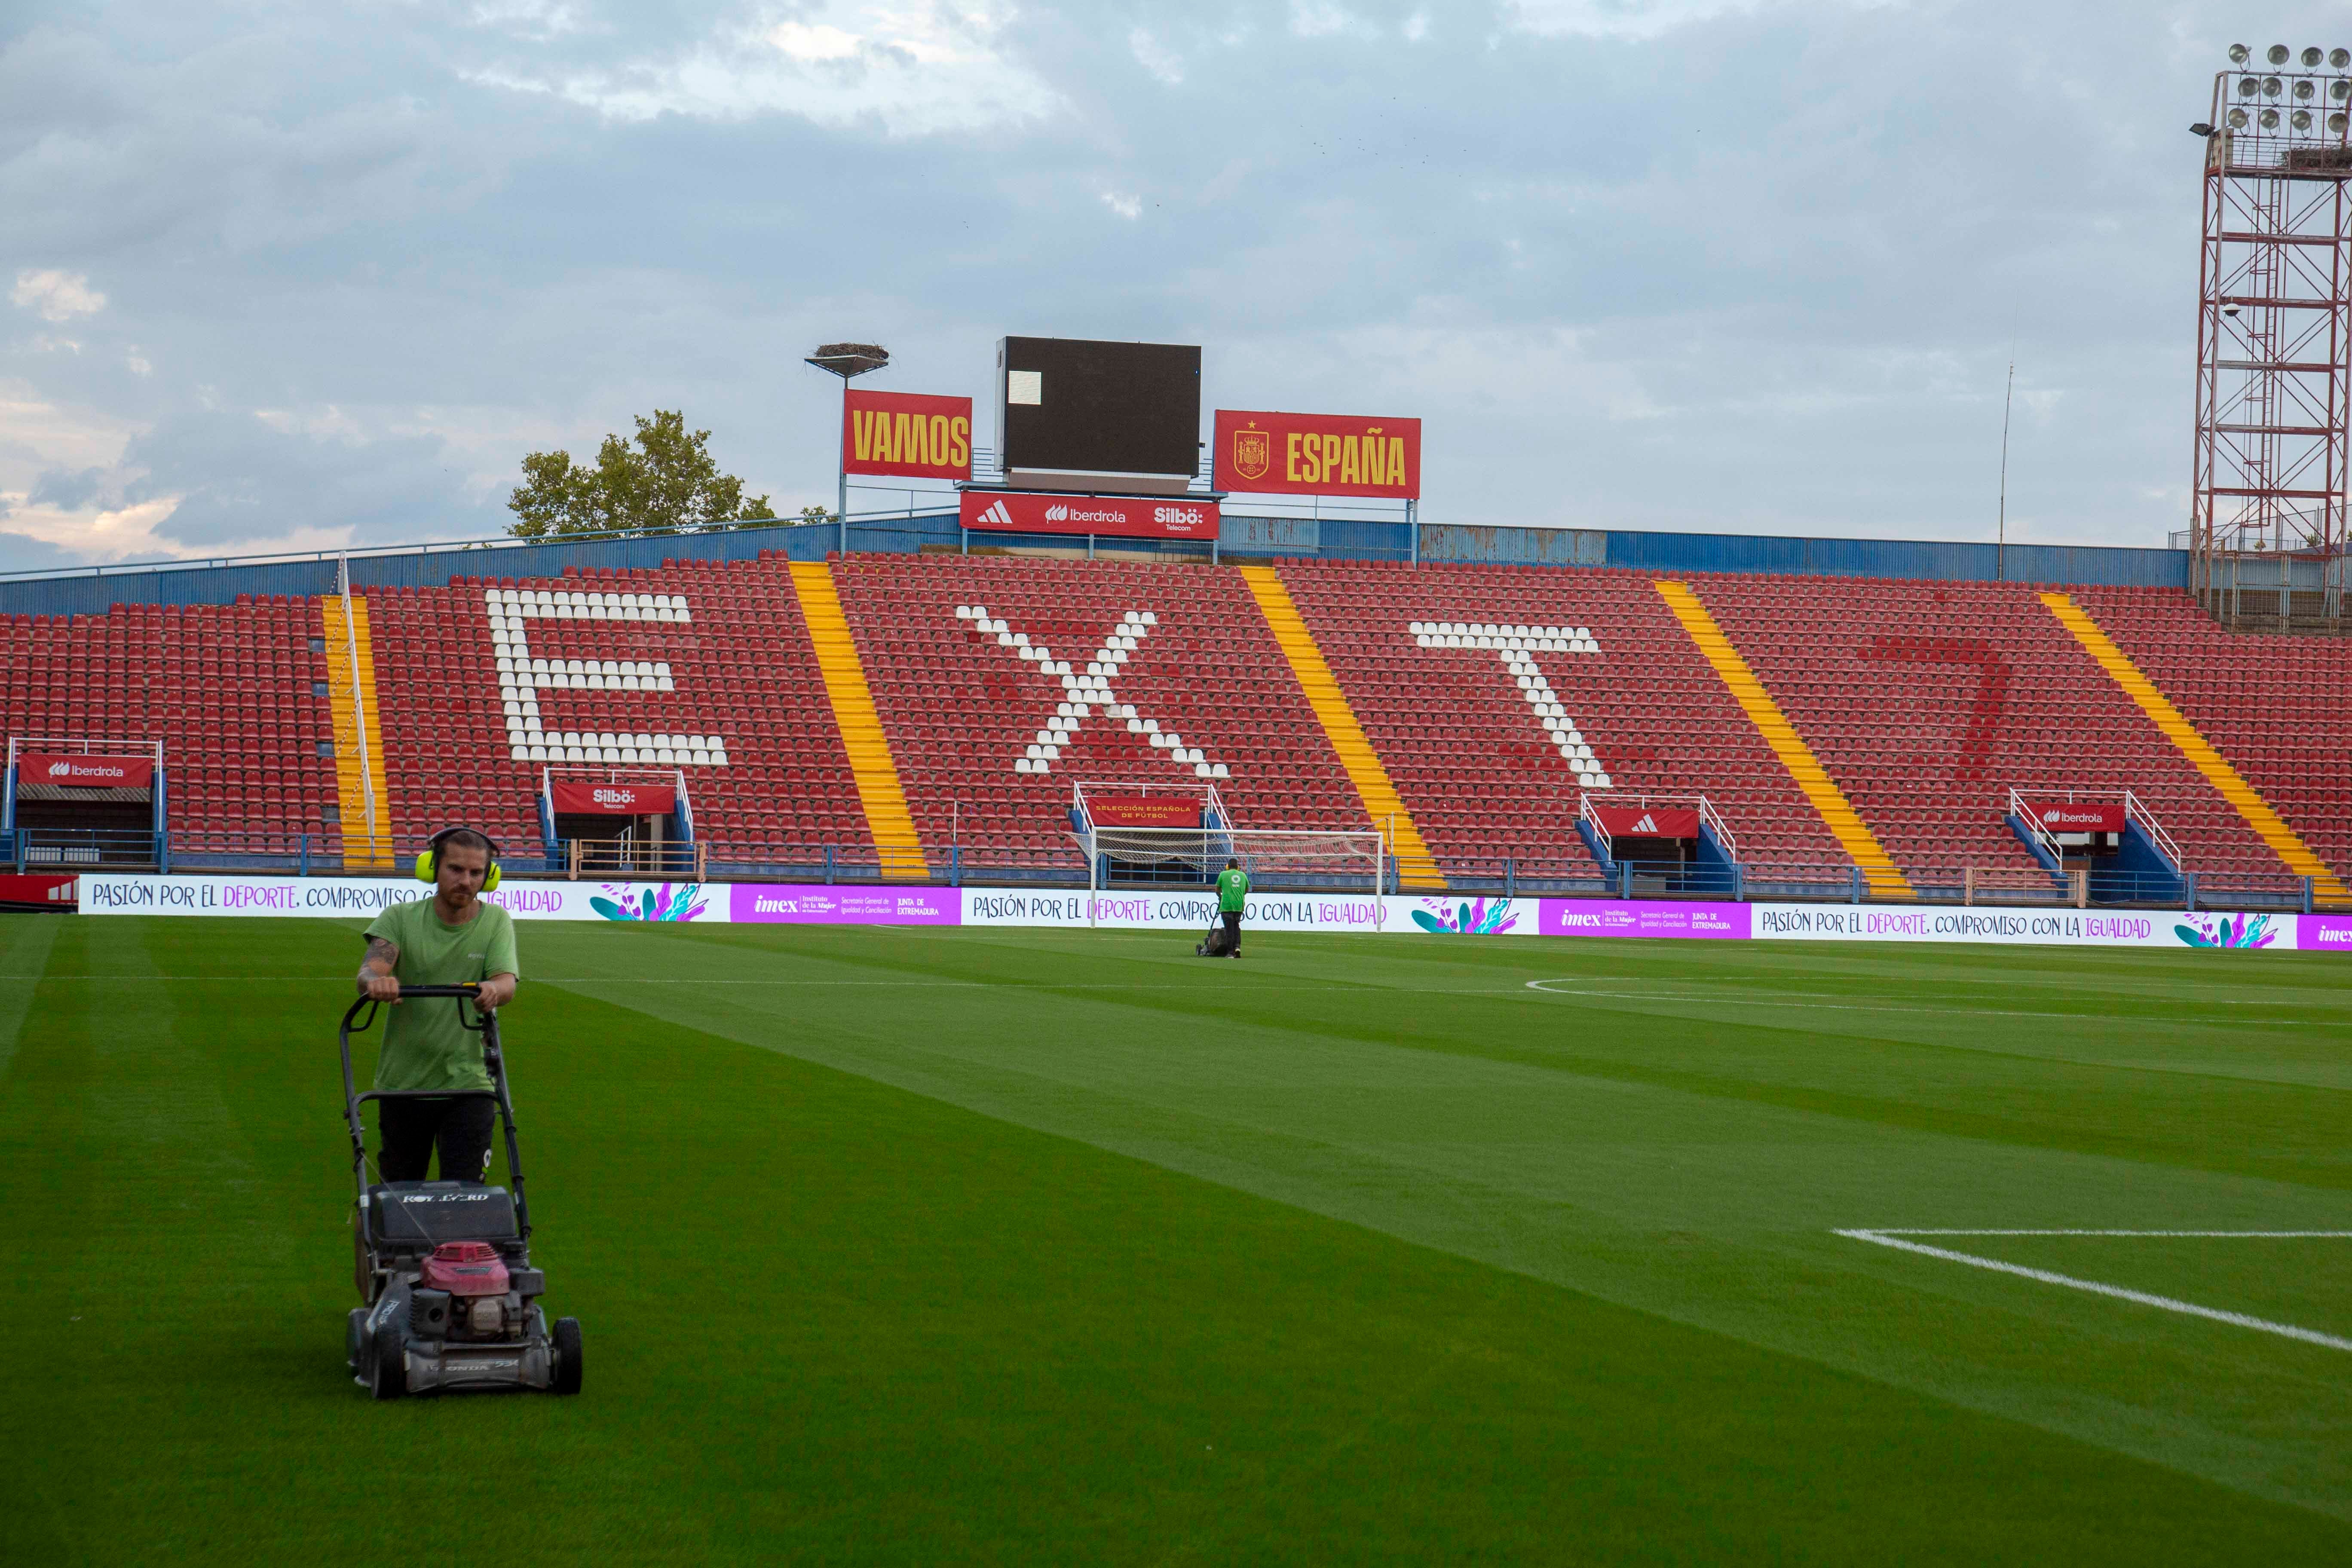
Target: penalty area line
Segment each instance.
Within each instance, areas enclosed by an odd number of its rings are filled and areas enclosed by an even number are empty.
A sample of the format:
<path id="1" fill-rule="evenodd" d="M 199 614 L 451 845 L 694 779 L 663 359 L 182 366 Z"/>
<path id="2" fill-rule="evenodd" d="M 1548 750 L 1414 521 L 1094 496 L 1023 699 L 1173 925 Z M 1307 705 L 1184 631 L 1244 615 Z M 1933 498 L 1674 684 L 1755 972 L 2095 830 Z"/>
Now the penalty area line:
<path id="1" fill-rule="evenodd" d="M 2348 1232 L 2257 1232 L 1974 1231 L 1839 1229 L 1834 1234 L 1851 1239 L 2053 1285 L 2340 1351 L 2352 1352 L 2352 1340 L 2294 1325 L 2282 1323 L 2175 1299 L 1904 1239 L 1909 1235 L 2030 1235 L 2280 1237 L 2302 1236 L 2344 1237 Z"/>

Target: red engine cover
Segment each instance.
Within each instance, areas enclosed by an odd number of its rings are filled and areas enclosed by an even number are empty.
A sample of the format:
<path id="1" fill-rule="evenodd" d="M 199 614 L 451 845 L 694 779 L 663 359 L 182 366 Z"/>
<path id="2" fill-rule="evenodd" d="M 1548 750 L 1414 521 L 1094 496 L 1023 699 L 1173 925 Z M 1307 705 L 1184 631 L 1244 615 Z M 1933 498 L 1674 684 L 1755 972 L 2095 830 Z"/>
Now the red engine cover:
<path id="1" fill-rule="evenodd" d="M 508 1269 L 494 1247 L 481 1241 L 456 1241 L 440 1244 L 424 1264 L 422 1274 L 425 1286 L 460 1297 L 505 1295 L 509 1288 Z"/>

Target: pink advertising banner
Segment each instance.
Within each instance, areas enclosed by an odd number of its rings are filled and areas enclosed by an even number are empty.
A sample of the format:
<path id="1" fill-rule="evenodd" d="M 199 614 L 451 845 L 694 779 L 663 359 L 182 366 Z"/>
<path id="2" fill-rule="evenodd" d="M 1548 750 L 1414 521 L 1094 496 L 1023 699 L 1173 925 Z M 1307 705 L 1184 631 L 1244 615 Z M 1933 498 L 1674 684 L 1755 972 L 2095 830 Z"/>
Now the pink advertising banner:
<path id="1" fill-rule="evenodd" d="M 954 926 L 961 923 L 962 892 L 957 889 L 740 884 L 729 888 L 730 921 L 737 923 L 785 923 Z"/>
<path id="2" fill-rule="evenodd" d="M 1735 902 L 1617 902 L 1544 899 L 1540 903 L 1539 934 L 1608 937 L 1747 940 L 1750 937 L 1753 905 Z"/>

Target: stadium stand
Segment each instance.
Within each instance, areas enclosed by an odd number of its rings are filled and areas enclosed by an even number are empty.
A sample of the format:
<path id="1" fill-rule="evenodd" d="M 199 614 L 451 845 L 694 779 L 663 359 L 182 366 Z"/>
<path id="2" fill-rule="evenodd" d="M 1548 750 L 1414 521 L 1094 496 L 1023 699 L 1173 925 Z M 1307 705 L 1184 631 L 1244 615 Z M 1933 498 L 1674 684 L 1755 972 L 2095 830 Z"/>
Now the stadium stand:
<path id="1" fill-rule="evenodd" d="M 2270 849 L 2090 658 L 2029 588 L 2008 585 L 1780 578 L 1729 574 L 1690 583 L 1899 864 L 1948 886 L 1961 865 L 2030 872 L 2037 864 L 2005 822 L 2007 790 L 2130 790 L 2147 804 L 2198 873 L 2288 871 Z"/>
<path id="2" fill-rule="evenodd" d="M 2002 820 L 2007 789 L 2129 788 L 2179 843 L 2188 870 L 2281 890 L 2352 871 L 2352 794 L 2339 763 L 2352 716 L 2352 644 L 2224 632 L 2177 588 L 2078 587 L 2071 599 L 2020 584 L 1292 558 L 1264 567 L 901 552 L 797 563 L 769 553 L 359 590 L 365 626 L 343 627 L 339 598 L 256 595 L 222 605 L 117 605 L 105 615 L 0 616 L 0 721 L 7 734 L 163 740 L 173 858 L 345 859 L 355 773 L 336 713 L 353 700 L 342 639 L 365 640 L 387 831 L 401 845 L 449 820 L 478 821 L 526 858 L 544 850 L 537 790 L 547 765 L 676 765 L 687 777 L 698 834 L 719 869 L 876 872 L 884 844 L 908 849 L 900 875 L 1075 874 L 1066 811 L 1076 779 L 1212 778 L 1244 827 L 1363 827 L 1379 801 L 1453 880 L 1580 881 L 1600 873 L 1575 826 L 1580 792 L 1706 796 L 1737 836 L 1743 861 L 1834 880 L 1861 865 L 1881 895 L 1965 866 L 2032 874 L 2036 865 Z"/>
<path id="3" fill-rule="evenodd" d="M 1449 874 L 1496 874 L 1506 858 L 1525 877 L 1597 877 L 1600 872 L 1575 830 L 1580 776 L 1553 742 L 1495 651 L 1473 647 L 1423 647 L 1413 624 L 1581 626 L 1592 634 L 1586 652 L 1538 656 L 1553 689 L 1616 791 L 1706 795 L 1726 817 L 1746 858 L 1788 865 L 1844 864 L 1843 852 L 1669 611 L 1646 574 L 1501 566 L 1405 567 L 1389 563 L 1283 563 L 1280 572 L 1439 861 Z"/>
<path id="4" fill-rule="evenodd" d="M 2347 742 L 2352 742 L 2352 641 L 2328 637 L 2233 634 L 2183 602 L 2183 595 L 2163 590 L 2090 587 L 2070 595 L 2269 804 L 2282 815 L 2338 878 L 2352 878 L 2352 768 L 2347 768 Z"/>
<path id="5" fill-rule="evenodd" d="M 292 855 L 301 836 L 337 845 L 331 733 L 314 601 L 267 595 L 228 605 L 118 605 L 104 616 L 0 617 L 0 720 L 9 736 L 162 739 L 171 773 L 166 799 L 170 832 L 194 851 Z"/>
<path id="6" fill-rule="evenodd" d="M 905 779 L 915 818 L 927 845 L 962 844 L 965 862 L 976 868 L 1048 863 L 1082 872 L 1085 860 L 1068 837 L 1072 781 L 1213 777 L 1239 822 L 1256 828 L 1363 826 L 1366 821 L 1344 773 L 1241 580 L 1233 571 L 1172 565 L 988 557 L 852 556 L 836 568 L 845 611 L 867 662 L 876 700 Z M 1108 717 L 1100 699 L 1059 740 L 1046 739 L 1075 696 L 1058 668 L 1066 663 L 1070 679 L 1099 679 L 1117 707 L 1137 709 L 1135 719 Z M 1050 650 L 1055 674 L 1012 640 Z M 1009 630 L 981 631 L 977 609 Z"/>
<path id="7" fill-rule="evenodd" d="M 530 853 L 543 850 L 536 802 L 541 769 L 551 763 L 634 764 L 682 748 L 635 742 L 716 738 L 720 750 L 687 751 L 683 767 L 698 828 L 727 859 L 760 860 L 793 846 L 837 845 L 870 856 L 872 841 L 786 565 L 780 560 L 744 563 L 680 563 L 642 573 L 591 570 L 557 579 L 465 579 L 446 588 L 379 590 L 371 596 L 397 831 L 414 836 L 444 820 L 477 820 Z M 562 601 L 527 623 L 530 657 L 583 666 L 565 684 L 531 687 L 502 679 L 489 623 L 490 593 L 544 594 Z M 516 757 L 504 708 L 528 689 L 541 734 L 569 741 L 564 758 Z M 647 599 L 683 601 L 680 620 L 649 619 Z M 667 667 L 659 683 L 618 666 Z"/>

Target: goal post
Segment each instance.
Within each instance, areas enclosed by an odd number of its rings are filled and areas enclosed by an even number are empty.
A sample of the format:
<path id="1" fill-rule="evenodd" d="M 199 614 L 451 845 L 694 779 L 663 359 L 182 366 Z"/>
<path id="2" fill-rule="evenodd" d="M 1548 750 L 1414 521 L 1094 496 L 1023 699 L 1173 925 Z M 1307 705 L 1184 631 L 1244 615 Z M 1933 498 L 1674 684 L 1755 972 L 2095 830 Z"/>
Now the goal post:
<path id="1" fill-rule="evenodd" d="M 1072 838 L 1087 858 L 1090 924 L 1093 895 L 1120 871 L 1135 882 L 1212 883 L 1228 858 L 1238 861 L 1255 884 L 1286 890 L 1324 890 L 1379 894 L 1384 890 L 1389 852 L 1385 837 L 1375 828 L 1255 829 L 1237 826 L 1213 782 L 1157 781 L 1146 784 L 1076 781 L 1069 811 Z"/>
<path id="2" fill-rule="evenodd" d="M 1386 845 L 1378 830 L 1202 829 L 1093 826 L 1079 836 L 1087 857 L 1090 893 L 1100 889 L 1109 865 L 1161 870 L 1172 880 L 1212 884 L 1228 858 L 1238 861 L 1255 887 L 1296 890 L 1327 890 L 1378 896 L 1385 883 Z"/>

